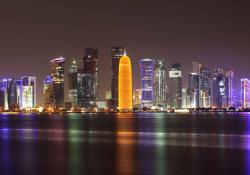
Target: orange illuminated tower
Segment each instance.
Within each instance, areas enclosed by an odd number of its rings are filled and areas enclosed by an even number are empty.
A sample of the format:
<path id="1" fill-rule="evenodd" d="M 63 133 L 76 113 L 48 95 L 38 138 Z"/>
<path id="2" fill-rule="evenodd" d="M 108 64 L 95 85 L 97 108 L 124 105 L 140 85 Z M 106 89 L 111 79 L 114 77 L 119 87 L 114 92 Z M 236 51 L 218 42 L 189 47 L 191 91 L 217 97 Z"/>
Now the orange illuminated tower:
<path id="1" fill-rule="evenodd" d="M 118 101 L 119 109 L 124 111 L 125 110 L 132 110 L 132 71 L 130 59 L 128 56 L 124 55 L 124 56 L 120 58 L 119 65 L 118 85 Z"/>

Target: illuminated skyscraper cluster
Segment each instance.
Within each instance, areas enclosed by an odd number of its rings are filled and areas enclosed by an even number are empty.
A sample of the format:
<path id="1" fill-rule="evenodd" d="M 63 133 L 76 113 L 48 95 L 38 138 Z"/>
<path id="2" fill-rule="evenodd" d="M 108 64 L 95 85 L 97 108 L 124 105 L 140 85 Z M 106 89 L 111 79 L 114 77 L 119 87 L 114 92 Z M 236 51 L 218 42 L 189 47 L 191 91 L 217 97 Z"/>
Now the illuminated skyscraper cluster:
<path id="1" fill-rule="evenodd" d="M 24 76 L 20 78 L 22 79 L 20 80 L 15 80 L 11 78 L 9 79 L 3 79 L 0 83 L 0 107 L 4 110 L 8 110 L 15 111 L 28 108 L 31 109 L 35 107 L 36 105 L 36 79 L 35 77 Z"/>

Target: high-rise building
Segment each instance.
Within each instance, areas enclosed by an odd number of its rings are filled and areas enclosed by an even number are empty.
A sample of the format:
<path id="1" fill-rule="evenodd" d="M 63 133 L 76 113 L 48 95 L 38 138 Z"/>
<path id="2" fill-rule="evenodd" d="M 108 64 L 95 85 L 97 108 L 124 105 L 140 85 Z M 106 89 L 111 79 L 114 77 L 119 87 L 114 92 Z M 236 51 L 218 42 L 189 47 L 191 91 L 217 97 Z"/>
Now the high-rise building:
<path id="1" fill-rule="evenodd" d="M 214 107 L 223 108 L 227 108 L 232 107 L 232 92 L 233 72 L 232 70 L 228 70 L 224 72 L 222 69 L 216 67 L 213 79 L 213 105 Z"/>
<path id="2" fill-rule="evenodd" d="M 119 65 L 118 84 L 118 103 L 119 107 L 117 107 L 121 110 L 132 110 L 132 70 L 130 58 L 128 56 L 124 56 L 120 58 Z"/>
<path id="3" fill-rule="evenodd" d="M 86 74 L 91 75 L 93 78 L 94 84 L 93 89 L 93 93 L 94 93 L 92 98 L 95 100 L 97 99 L 98 95 L 98 84 L 99 86 L 98 77 L 98 49 L 96 48 L 87 48 L 85 53 L 86 55 L 83 59 L 83 73 Z"/>
<path id="4" fill-rule="evenodd" d="M 53 92 L 54 102 L 54 106 L 58 108 L 58 107 L 62 107 L 64 104 L 64 72 L 65 58 L 61 57 L 57 58 L 56 58 L 50 61 L 51 65 L 51 72 L 52 78 Z"/>
<path id="5" fill-rule="evenodd" d="M 133 106 L 136 107 L 140 107 L 141 103 L 141 89 L 134 89 L 133 94 Z"/>
<path id="6" fill-rule="evenodd" d="M 16 94 L 16 99 L 17 105 L 20 109 L 22 106 L 22 81 L 20 80 L 15 80 Z"/>
<path id="7" fill-rule="evenodd" d="M 111 88 L 111 102 L 109 107 L 115 109 L 118 107 L 118 82 L 119 64 L 120 58 L 125 55 L 125 48 L 123 47 L 113 47 L 111 50 L 111 55 L 112 63 L 111 67 L 112 71 Z"/>
<path id="8" fill-rule="evenodd" d="M 165 61 L 163 60 L 157 60 L 156 62 L 155 60 L 154 71 L 154 101 L 155 105 L 165 107 L 166 105 L 166 88 L 167 90 L 166 83 L 166 69 Z"/>
<path id="9" fill-rule="evenodd" d="M 188 95 L 188 89 L 184 88 L 182 90 L 182 108 L 190 108 L 189 103 L 190 105 L 190 97 Z"/>
<path id="10" fill-rule="evenodd" d="M 193 61 L 192 64 L 192 73 L 200 74 L 201 66 L 201 64 L 195 61 Z"/>
<path id="11" fill-rule="evenodd" d="M 168 86 L 170 87 L 169 94 L 169 107 L 174 109 L 178 108 L 182 108 L 182 77 L 181 64 L 177 63 L 176 63 L 171 66 L 171 70 L 169 72 L 170 85 Z"/>
<path id="12" fill-rule="evenodd" d="M 78 63 L 76 59 L 72 59 L 72 61 L 70 63 L 68 73 L 69 90 L 69 100 L 72 106 L 75 107 L 77 106 L 77 81 L 78 67 Z"/>
<path id="13" fill-rule="evenodd" d="M 98 60 L 98 50 L 95 48 L 87 48 L 86 51 L 86 56 L 84 56 L 83 61 L 83 71 L 82 73 L 78 73 L 77 78 L 77 102 L 78 106 L 83 107 L 89 107 L 93 106 L 96 102 L 98 95 L 98 68 L 97 64 Z"/>
<path id="14" fill-rule="evenodd" d="M 211 73 L 210 69 L 209 69 L 202 67 L 200 73 L 200 101 L 199 99 L 200 103 L 200 107 L 204 108 L 208 108 L 211 107 L 211 94 L 212 86 Z"/>
<path id="15" fill-rule="evenodd" d="M 242 78 L 244 79 L 241 79 L 241 107 L 244 108 L 250 108 L 250 80 L 246 78 Z"/>
<path id="16" fill-rule="evenodd" d="M 16 108 L 17 104 L 16 95 L 16 91 L 15 80 L 12 78 L 11 78 L 7 80 L 7 88 L 8 108 L 10 110 L 14 110 Z"/>
<path id="17" fill-rule="evenodd" d="M 48 107 L 54 104 L 54 96 L 53 85 L 53 81 L 51 75 L 48 75 L 44 81 L 44 92 L 43 90 L 44 96 L 44 106 L 47 107 Z"/>
<path id="18" fill-rule="evenodd" d="M 213 95 L 212 93 L 213 98 L 212 99 L 213 103 L 213 107 L 215 107 L 220 108 L 225 107 L 226 99 L 226 90 L 225 79 L 225 75 L 223 70 L 219 68 L 216 68 L 214 72 L 213 81 Z"/>
<path id="19" fill-rule="evenodd" d="M 154 101 L 154 91 L 153 93 L 154 87 L 154 60 L 150 59 L 142 59 L 138 62 L 140 63 L 140 67 L 141 83 L 141 92 L 142 90 L 141 105 L 144 106 L 149 107 L 153 105 Z"/>
<path id="20" fill-rule="evenodd" d="M 199 103 L 200 83 L 200 75 L 196 73 L 189 73 L 188 80 L 188 88 L 189 86 L 188 90 L 190 99 L 190 104 L 188 105 L 192 108 L 196 108 L 199 107 Z"/>
<path id="21" fill-rule="evenodd" d="M 36 106 L 36 77 L 23 76 L 21 79 L 22 83 L 22 98 L 21 96 L 22 102 L 22 106 L 20 107 L 25 108 L 32 108 Z"/>
<path id="22" fill-rule="evenodd" d="M 0 83 L 0 105 L 2 109 L 7 110 L 9 109 L 8 103 L 8 99 L 7 84 L 7 79 L 3 79 Z"/>
<path id="23" fill-rule="evenodd" d="M 233 94 L 233 71 L 231 70 L 226 70 L 225 73 L 225 80 L 226 96 L 226 100 L 225 107 L 233 107 L 233 100 L 232 102 Z"/>
<path id="24" fill-rule="evenodd" d="M 95 90 L 95 81 L 92 75 L 88 74 L 84 74 L 78 73 L 77 80 L 77 103 L 79 107 L 90 107 L 94 105 L 96 101 L 95 93 L 94 88 Z"/>

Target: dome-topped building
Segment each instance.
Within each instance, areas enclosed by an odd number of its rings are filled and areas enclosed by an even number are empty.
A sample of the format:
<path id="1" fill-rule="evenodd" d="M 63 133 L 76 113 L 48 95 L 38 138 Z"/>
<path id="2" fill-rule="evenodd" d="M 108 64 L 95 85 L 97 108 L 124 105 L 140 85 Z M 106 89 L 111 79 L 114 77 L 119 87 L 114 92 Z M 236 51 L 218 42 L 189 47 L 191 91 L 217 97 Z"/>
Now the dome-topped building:
<path id="1" fill-rule="evenodd" d="M 125 55 L 126 56 L 121 57 L 119 63 L 119 67 L 118 86 L 118 103 L 119 107 L 118 108 L 123 111 L 128 111 L 132 110 L 132 71 L 131 62 L 129 57 Z"/>

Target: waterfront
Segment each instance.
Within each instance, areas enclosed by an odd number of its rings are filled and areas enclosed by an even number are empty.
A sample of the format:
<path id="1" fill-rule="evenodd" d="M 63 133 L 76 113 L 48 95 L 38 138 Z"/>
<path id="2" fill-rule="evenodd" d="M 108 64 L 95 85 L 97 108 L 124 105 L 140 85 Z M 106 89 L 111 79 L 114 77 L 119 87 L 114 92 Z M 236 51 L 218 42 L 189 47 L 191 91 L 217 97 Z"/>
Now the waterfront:
<path id="1" fill-rule="evenodd" d="M 27 115 L 23 114 L 17 115 L 0 115 L 0 174 L 95 174 L 154 174 L 158 175 L 175 174 L 250 174 L 250 113 L 218 113 L 182 114 L 160 113 L 145 113 L 85 114 L 77 114 L 71 113 L 62 115 L 58 114 L 50 115 Z"/>

